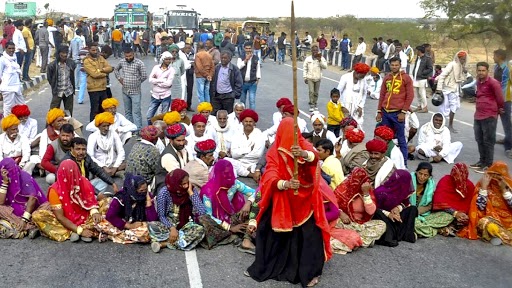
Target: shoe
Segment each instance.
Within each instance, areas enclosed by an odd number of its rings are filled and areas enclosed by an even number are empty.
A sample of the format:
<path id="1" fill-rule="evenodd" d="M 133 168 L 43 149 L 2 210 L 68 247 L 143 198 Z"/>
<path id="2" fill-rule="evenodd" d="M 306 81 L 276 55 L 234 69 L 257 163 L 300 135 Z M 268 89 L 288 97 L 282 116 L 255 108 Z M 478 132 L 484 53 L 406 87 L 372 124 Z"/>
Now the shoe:
<path id="1" fill-rule="evenodd" d="M 151 245 L 151 249 L 154 253 L 158 253 L 161 249 L 161 246 L 159 242 L 152 242 Z"/>
<path id="2" fill-rule="evenodd" d="M 248 271 L 246 271 L 248 270 L 244 271 L 243 275 L 244 273 L 244 276 L 249 277 L 251 277 Z"/>
<path id="3" fill-rule="evenodd" d="M 496 238 L 492 238 L 490 241 L 492 245 L 497 246 L 501 245 L 502 244 L 502 240 L 500 238 L 494 237 Z"/>
<path id="4" fill-rule="evenodd" d="M 476 173 L 482 174 L 486 173 L 486 172 L 488 168 L 488 166 L 483 166 L 485 167 L 481 167 L 475 170 Z"/>
<path id="5" fill-rule="evenodd" d="M 94 240 L 93 239 L 88 237 L 80 237 L 83 242 L 90 243 Z"/>
<path id="6" fill-rule="evenodd" d="M 40 234 L 39 229 L 35 228 L 31 229 L 30 229 L 28 233 L 28 237 L 29 239 L 33 239 L 37 238 Z"/>
<path id="7" fill-rule="evenodd" d="M 76 242 L 80 240 L 80 236 L 76 233 L 72 233 L 69 239 L 71 243 L 72 242 Z"/>
<path id="8" fill-rule="evenodd" d="M 470 168 L 477 169 L 482 167 L 482 163 L 478 162 L 477 163 L 469 165 Z"/>
<path id="9" fill-rule="evenodd" d="M 313 112 L 314 111 L 314 107 L 310 107 L 309 112 Z"/>
<path id="10" fill-rule="evenodd" d="M 247 248 L 240 245 L 238 248 L 238 251 L 249 254 L 254 255 L 255 255 L 255 248 Z"/>
<path id="11" fill-rule="evenodd" d="M 506 139 L 499 139 L 497 140 L 496 140 L 495 144 L 498 144 L 503 145 L 505 140 Z"/>

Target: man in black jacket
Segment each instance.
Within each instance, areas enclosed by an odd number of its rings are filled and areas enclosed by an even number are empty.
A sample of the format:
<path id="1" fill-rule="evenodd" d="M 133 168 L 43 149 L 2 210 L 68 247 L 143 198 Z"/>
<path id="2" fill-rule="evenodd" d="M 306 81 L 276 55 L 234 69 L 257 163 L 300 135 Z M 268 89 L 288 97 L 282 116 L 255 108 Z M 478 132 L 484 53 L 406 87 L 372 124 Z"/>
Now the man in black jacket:
<path id="1" fill-rule="evenodd" d="M 241 75 L 243 80 L 242 93 L 239 101 L 245 105 L 246 103 L 247 94 L 249 94 L 249 103 L 248 108 L 256 111 L 256 107 L 255 100 L 256 96 L 257 86 L 261 77 L 261 68 L 259 64 L 259 60 L 258 56 L 253 54 L 252 46 L 252 42 L 246 42 L 244 45 L 244 50 L 246 54 L 245 58 L 239 58 L 237 62 L 237 66 L 240 70 Z"/>
<path id="2" fill-rule="evenodd" d="M 93 185 L 97 193 L 102 193 L 107 189 L 108 185 L 112 185 L 114 193 L 117 193 L 119 189 L 113 179 L 100 167 L 95 163 L 87 153 L 87 142 L 84 138 L 76 137 L 71 140 L 71 149 L 62 161 L 68 159 L 70 159 L 76 162 L 81 171 L 82 176 L 86 177 L 88 180 L 91 175 L 96 177 L 89 182 Z"/>
<path id="3" fill-rule="evenodd" d="M 47 71 L 48 81 L 52 90 L 52 100 L 50 105 L 50 109 L 55 108 L 60 108 L 61 100 L 64 104 L 64 110 L 69 110 L 72 116 L 73 112 L 73 105 L 75 89 L 75 72 L 76 65 L 74 61 L 68 58 L 68 46 L 61 46 L 58 50 L 58 59 L 55 60 L 48 66 Z"/>
<path id="4" fill-rule="evenodd" d="M 418 100 L 418 106 L 415 112 L 422 113 L 428 113 L 426 94 L 426 90 L 428 78 L 433 76 L 433 63 L 431 58 L 425 54 L 425 47 L 421 46 L 416 46 L 417 55 L 418 55 L 414 66 L 412 72 L 412 76 L 415 96 Z"/>
<path id="5" fill-rule="evenodd" d="M 232 56 L 230 52 L 223 52 L 221 55 L 221 62 L 215 68 L 215 72 L 210 85 L 210 93 L 211 103 L 213 107 L 212 115 L 216 115 L 218 110 L 225 110 L 229 113 L 233 112 L 234 99 L 240 99 L 241 95 L 243 82 L 241 73 L 237 66 L 230 62 Z"/>

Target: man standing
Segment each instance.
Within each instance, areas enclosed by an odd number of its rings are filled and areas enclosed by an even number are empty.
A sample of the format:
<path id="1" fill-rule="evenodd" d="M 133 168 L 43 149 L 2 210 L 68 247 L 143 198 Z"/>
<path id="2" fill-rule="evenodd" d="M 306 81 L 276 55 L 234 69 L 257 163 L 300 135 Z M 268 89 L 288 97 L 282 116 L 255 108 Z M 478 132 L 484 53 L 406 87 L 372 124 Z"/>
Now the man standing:
<path id="1" fill-rule="evenodd" d="M 312 55 L 306 58 L 303 64 L 303 77 L 305 82 L 308 86 L 309 90 L 309 104 L 310 108 L 309 111 L 311 112 L 315 110 L 318 110 L 317 106 L 318 94 L 321 80 L 322 76 L 322 70 L 327 68 L 327 62 L 323 56 L 319 52 L 318 46 L 314 45 L 311 48 Z"/>
<path id="2" fill-rule="evenodd" d="M 112 31 L 112 35 L 113 53 L 116 59 L 119 58 L 121 58 L 122 44 L 123 38 L 123 34 L 120 30 L 118 25 L 114 31 Z"/>
<path id="3" fill-rule="evenodd" d="M 40 72 L 42 73 L 46 73 L 47 69 L 48 61 L 48 56 L 50 43 L 49 38 L 49 33 L 47 29 L 48 25 L 46 20 L 44 23 L 42 27 L 37 31 L 38 44 L 40 52 L 42 59 L 41 69 Z"/>
<path id="4" fill-rule="evenodd" d="M 459 91 L 461 90 L 461 85 L 466 79 L 466 74 L 467 52 L 463 51 L 459 51 L 454 57 L 454 60 L 449 63 L 448 64 L 440 75 L 436 78 L 437 82 L 436 91 L 444 94 L 444 101 L 440 107 L 440 111 L 445 117 L 449 117 L 449 122 L 448 127 L 452 133 L 458 133 L 458 131 L 454 129 L 453 124 L 454 116 L 456 112 L 460 107 Z M 431 58 L 433 63 L 434 63 L 434 59 Z"/>
<path id="5" fill-rule="evenodd" d="M 338 41 L 334 35 L 332 35 L 330 42 L 330 47 L 328 55 L 328 63 L 333 64 L 334 52 L 337 51 L 338 45 Z"/>
<path id="6" fill-rule="evenodd" d="M 25 104 L 24 96 L 22 95 L 20 79 L 21 73 L 21 68 L 17 61 L 17 58 L 15 54 L 15 44 L 11 42 L 8 42 L 0 60 L 0 92 L 3 97 L 3 118 L 11 114 L 11 108 L 18 104 Z"/>
<path id="7" fill-rule="evenodd" d="M 246 99 L 248 93 L 249 95 L 249 109 L 256 110 L 255 101 L 257 86 L 261 77 L 261 70 L 260 65 L 258 65 L 259 58 L 255 55 L 253 55 L 251 42 L 247 42 L 244 44 L 245 58 L 246 59 L 238 58 L 237 66 L 240 70 L 243 80 L 242 93 L 240 98 L 240 102 L 246 104 Z"/>
<path id="8" fill-rule="evenodd" d="M 354 65 L 360 62 L 362 62 L 362 56 L 363 58 L 365 51 L 366 53 L 366 44 L 363 37 L 359 37 L 358 40 L 358 45 L 355 52 L 353 62 L 352 60 L 352 65 L 351 70 L 354 66 Z"/>
<path id="9" fill-rule="evenodd" d="M 503 126 L 503 128 L 505 135 L 505 139 L 497 140 L 496 143 L 500 144 L 504 144 L 505 148 L 505 153 L 508 158 L 512 158 L 512 134 L 511 111 L 512 102 L 511 91 L 511 84 L 510 70 L 506 60 L 507 58 L 507 51 L 500 49 L 495 51 L 494 52 L 494 60 L 496 64 L 494 71 L 494 79 L 501 83 L 502 92 L 505 99 L 504 109 L 504 113 L 500 114 L 501 121 Z"/>
<path id="10" fill-rule="evenodd" d="M 33 80 L 29 77 L 29 68 L 31 64 L 35 47 L 35 43 L 30 29 L 32 25 L 32 19 L 28 19 L 25 21 L 25 25 L 23 28 L 22 33 L 24 40 L 26 44 L 26 51 L 24 55 L 24 59 L 23 70 L 22 75 L 23 81 L 29 81 Z"/>
<path id="11" fill-rule="evenodd" d="M 211 56 L 215 65 L 219 64 L 221 59 L 220 58 L 220 53 L 218 49 L 214 46 L 214 43 L 212 39 L 208 39 L 206 42 L 206 49 L 207 51 Z"/>
<path id="12" fill-rule="evenodd" d="M 284 63 L 285 59 L 286 51 L 286 33 L 282 32 L 280 37 L 278 37 L 277 45 L 278 47 L 278 55 L 279 65 L 283 63 Z"/>
<path id="13" fill-rule="evenodd" d="M 406 71 L 409 75 L 410 71 L 411 73 L 410 68 L 414 60 L 414 56 L 415 56 L 414 50 L 410 45 L 410 44 L 409 40 L 405 40 L 403 44 L 404 44 L 403 48 L 403 52 L 405 53 L 408 58 L 407 66 Z"/>
<path id="14" fill-rule="evenodd" d="M 377 125 L 384 125 L 390 127 L 394 132 L 404 159 L 404 162 L 407 167 L 408 152 L 407 149 L 407 142 L 405 134 L 405 116 L 410 107 L 414 97 L 414 92 L 412 78 L 400 69 L 401 65 L 401 61 L 399 57 L 394 57 L 389 60 L 391 72 L 384 78 L 380 94 L 376 119 L 379 124 Z"/>
<path id="15" fill-rule="evenodd" d="M 84 68 L 87 74 L 87 90 L 89 95 L 91 108 L 90 113 L 90 122 L 94 119 L 97 114 L 103 112 L 101 104 L 107 97 L 106 90 L 108 74 L 114 70 L 110 65 L 99 53 L 98 44 L 92 43 L 90 47 L 88 56 L 84 60 Z"/>
<path id="16" fill-rule="evenodd" d="M 350 68 L 350 50 L 352 46 L 352 44 L 347 34 L 344 34 L 342 40 L 340 41 L 339 48 L 340 53 L 342 53 L 342 70 L 349 70 Z"/>
<path id="17" fill-rule="evenodd" d="M 64 109 L 70 111 L 71 115 L 73 114 L 73 104 L 75 89 L 75 74 L 76 65 L 74 61 L 68 57 L 68 46 L 60 46 L 58 53 L 58 59 L 54 60 L 48 67 L 48 81 L 52 90 L 52 100 L 50 105 L 50 109 L 55 108 L 60 108 L 61 102 L 64 104 Z"/>
<path id="18" fill-rule="evenodd" d="M 203 42 L 199 42 L 197 46 L 198 50 L 194 61 L 196 81 L 196 85 L 198 100 L 199 103 L 205 102 L 210 102 L 210 82 L 214 74 L 215 65 L 214 65 L 212 56 L 205 50 L 205 45 Z"/>
<path id="19" fill-rule="evenodd" d="M 317 38 L 317 41 L 319 46 L 320 52 L 322 56 L 323 57 L 327 59 L 327 50 L 326 52 L 327 44 L 328 44 L 326 39 L 325 38 L 324 34 L 322 33 L 320 37 Z"/>
<path id="20" fill-rule="evenodd" d="M 141 85 L 148 77 L 144 63 L 139 59 L 135 59 L 133 50 L 127 47 L 124 51 L 124 56 L 125 58 L 120 61 L 115 70 L 115 75 L 122 86 L 123 97 L 125 109 L 125 115 L 127 119 L 136 125 L 139 130 L 142 128 L 141 103 Z"/>
<path id="21" fill-rule="evenodd" d="M 190 64 L 190 68 L 186 70 L 186 81 L 187 101 L 186 99 L 187 105 L 187 111 L 194 112 L 194 111 L 195 110 L 191 109 L 192 103 L 192 98 L 194 82 L 195 66 L 195 52 L 190 43 L 186 43 L 183 52 L 186 56 L 187 60 Z"/>
<path id="22" fill-rule="evenodd" d="M 505 113 L 504 102 L 500 82 L 488 76 L 489 70 L 489 64 L 485 62 L 479 62 L 477 65 L 477 76 L 478 80 L 477 84 L 476 107 L 474 117 L 474 131 L 475 137 L 478 147 L 480 158 L 478 162 L 469 167 L 476 169 L 476 173 L 485 173 L 488 167 L 492 165 L 494 160 L 494 147 L 496 140 L 497 115 Z"/>
<path id="23" fill-rule="evenodd" d="M 215 67 L 215 72 L 211 83 L 210 92 L 211 101 L 213 108 L 212 114 L 215 115 L 218 110 L 227 110 L 229 114 L 233 111 L 234 99 L 240 99 L 242 90 L 243 82 L 241 73 L 237 66 L 231 63 L 231 52 L 223 52 L 221 55 L 221 63 Z"/>
<path id="24" fill-rule="evenodd" d="M 24 55 L 27 51 L 27 46 L 24 38 L 22 32 L 24 26 L 22 20 L 17 20 L 14 24 L 16 27 L 15 32 L 14 30 L 12 41 L 15 45 L 16 60 L 21 69 L 21 67 L 23 63 Z"/>
<path id="25" fill-rule="evenodd" d="M 417 54 L 417 58 L 412 72 L 412 76 L 414 89 L 414 94 L 418 101 L 418 106 L 415 112 L 422 113 L 427 113 L 428 111 L 427 105 L 426 90 L 428 78 L 432 76 L 433 70 L 433 66 L 432 61 L 429 57 L 425 55 L 425 47 L 421 46 L 416 47 Z"/>

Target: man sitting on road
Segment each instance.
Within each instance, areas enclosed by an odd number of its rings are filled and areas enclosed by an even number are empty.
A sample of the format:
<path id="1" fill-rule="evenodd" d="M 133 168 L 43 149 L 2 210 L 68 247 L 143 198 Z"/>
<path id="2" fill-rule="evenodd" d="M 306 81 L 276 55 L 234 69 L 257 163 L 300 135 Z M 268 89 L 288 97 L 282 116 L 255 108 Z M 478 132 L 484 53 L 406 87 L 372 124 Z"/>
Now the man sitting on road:
<path id="1" fill-rule="evenodd" d="M 336 157 L 341 161 L 343 166 L 343 170 L 346 175 L 350 174 L 355 167 L 363 167 L 365 162 L 369 160 L 369 155 L 365 145 L 363 142 L 365 135 L 363 131 L 357 128 L 350 126 L 345 132 L 345 137 L 346 143 L 349 149 L 343 157 L 341 152 L 342 146 L 339 142 L 335 144 Z"/>
<path id="2" fill-rule="evenodd" d="M 217 141 L 217 148 L 216 153 L 220 159 L 221 158 L 230 157 L 231 153 L 231 144 L 233 140 L 234 133 L 236 132 L 235 128 L 231 127 L 228 121 L 228 112 L 225 110 L 218 110 L 217 113 L 217 121 L 213 126 Z"/>
<path id="3" fill-rule="evenodd" d="M 385 156 L 389 157 L 393 162 L 397 169 L 407 169 L 404 162 L 404 158 L 400 150 L 393 141 L 395 132 L 388 126 L 383 125 L 378 127 L 374 131 L 374 135 L 375 139 L 379 139 L 385 141 L 388 146 Z"/>
<path id="4" fill-rule="evenodd" d="M 366 143 L 366 149 L 369 154 L 369 159 L 363 164 L 363 168 L 365 169 L 368 174 L 371 183 L 373 188 L 377 188 L 386 181 L 389 177 L 396 169 L 396 168 L 392 160 L 385 155 L 387 148 L 387 144 L 384 140 L 374 139 Z"/>
<path id="5" fill-rule="evenodd" d="M 277 132 L 279 125 L 280 121 L 279 123 L 275 124 L 274 125 L 263 132 L 264 138 L 270 142 L 268 143 L 272 143 L 274 142 L 274 138 Z M 292 104 L 288 104 L 283 107 L 282 112 L 283 110 L 282 117 L 282 118 L 293 117 L 294 113 L 294 105 Z M 299 117 L 297 117 L 299 130 L 303 133 L 307 133 L 309 132 L 307 126 L 307 124 L 305 120 Z"/>
<path id="6" fill-rule="evenodd" d="M 56 182 L 56 178 L 57 168 L 61 161 L 64 159 L 71 148 L 71 141 L 74 137 L 74 127 L 70 124 L 65 124 L 61 126 L 60 131 L 58 138 L 54 140 L 48 145 L 45 153 L 43 157 L 42 156 L 41 167 L 48 173 L 46 176 L 46 182 L 50 185 Z"/>
<path id="7" fill-rule="evenodd" d="M 39 157 L 36 162 L 40 163 L 45 155 L 48 146 L 55 140 L 59 138 L 59 132 L 62 126 L 66 123 L 65 116 L 65 112 L 58 108 L 54 108 L 47 112 L 46 121 L 47 125 L 45 129 L 40 133 L 39 148 Z"/>
<path id="8" fill-rule="evenodd" d="M 197 114 L 192 117 L 192 132 L 186 138 L 187 145 L 186 146 L 188 152 L 192 157 L 196 157 L 196 153 L 195 148 L 196 143 L 210 139 L 213 139 L 216 143 L 216 139 L 206 129 L 206 125 L 207 121 L 205 117 L 201 114 Z"/>
<path id="9" fill-rule="evenodd" d="M 106 112 L 110 112 L 114 117 L 114 122 L 109 129 L 118 133 L 122 143 L 126 143 L 132 136 L 132 132 L 137 130 L 136 125 L 128 120 L 125 116 L 117 112 L 117 108 L 119 104 L 118 100 L 114 98 L 108 98 L 102 101 L 102 107 Z M 90 132 L 95 132 L 99 130 L 96 126 L 94 120 L 86 126 L 86 130 Z"/>
<path id="10" fill-rule="evenodd" d="M 212 115 L 213 109 L 214 109 L 211 103 L 207 102 L 202 102 L 198 104 L 196 109 L 198 113 L 205 117 L 207 121 L 205 124 L 206 124 L 206 132 L 209 133 L 213 133 L 213 124 L 217 122 L 215 115 Z M 192 129 L 188 130 L 191 131 Z"/>
<path id="11" fill-rule="evenodd" d="M 165 131 L 165 136 L 169 139 L 169 143 L 161 154 L 161 164 L 164 169 L 169 173 L 170 173 L 176 169 L 183 169 L 189 161 L 189 154 L 185 148 L 186 144 L 186 138 L 187 130 L 184 124 L 180 123 L 176 123 L 167 127 Z"/>
<path id="12" fill-rule="evenodd" d="M 332 131 L 326 130 L 326 120 L 325 116 L 321 114 L 317 111 L 316 111 L 311 114 L 311 119 L 313 130 L 311 133 L 303 133 L 304 138 L 311 142 L 314 146 L 322 139 L 328 139 L 333 143 L 337 143 L 337 138 Z"/>
<path id="13" fill-rule="evenodd" d="M 280 98 L 276 103 L 276 107 L 278 110 L 276 113 L 275 111 L 272 118 L 273 120 L 273 125 L 279 125 L 283 117 L 283 110 L 286 105 L 293 105 L 293 104 L 289 98 L 288 98 L 282 97 L 284 98 Z"/>
<path id="14" fill-rule="evenodd" d="M 208 140 L 197 142 L 195 145 L 194 150 L 196 154 L 196 157 L 185 165 L 184 169 L 189 175 L 189 182 L 196 188 L 201 188 L 208 182 L 209 170 L 213 163 L 215 159 L 214 154 L 216 147 L 215 141 L 208 139 Z"/>
<path id="15" fill-rule="evenodd" d="M 124 171 L 126 167 L 125 158 L 125 153 L 122 142 L 118 134 L 111 130 L 110 127 L 114 122 L 114 116 L 109 112 L 102 112 L 104 113 L 97 114 L 95 118 L 95 123 L 99 130 L 91 134 L 88 139 L 87 152 L 98 166 L 102 167 L 105 172 L 113 178 L 118 172 Z"/>
<path id="16" fill-rule="evenodd" d="M 239 118 L 241 113 L 245 110 L 245 104 L 239 102 L 235 102 L 233 112 L 228 114 L 228 122 L 231 127 L 235 130 L 243 129 L 243 126 Z"/>
<path id="17" fill-rule="evenodd" d="M 20 121 L 14 114 L 11 114 L 1 120 L 1 125 L 3 132 L 0 136 L 0 160 L 4 158 L 12 158 L 18 166 L 31 175 L 36 164 L 29 162 L 31 154 L 30 143 L 29 139 L 25 136 L 20 134 L 18 128 Z"/>

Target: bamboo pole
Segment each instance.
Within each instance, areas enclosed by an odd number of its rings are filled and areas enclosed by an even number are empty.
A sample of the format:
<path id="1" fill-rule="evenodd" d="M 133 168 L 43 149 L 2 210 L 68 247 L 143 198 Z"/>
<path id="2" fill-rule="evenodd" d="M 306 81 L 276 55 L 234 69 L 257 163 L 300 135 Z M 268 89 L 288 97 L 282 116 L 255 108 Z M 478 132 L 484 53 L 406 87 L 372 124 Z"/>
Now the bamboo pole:
<path id="1" fill-rule="evenodd" d="M 293 0 L 291 2 L 291 28 L 292 54 L 293 93 L 294 115 L 294 145 L 298 145 L 298 98 L 297 85 L 298 87 L 297 78 L 297 48 L 296 43 L 294 38 L 295 36 L 295 21 L 294 4 Z M 298 180 L 298 157 L 294 155 L 294 164 L 293 179 Z M 298 189 L 294 190 L 294 195 L 298 195 Z"/>

